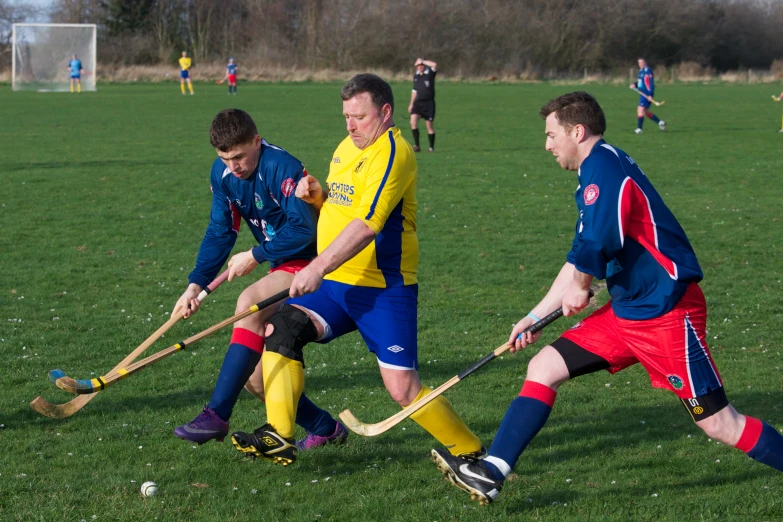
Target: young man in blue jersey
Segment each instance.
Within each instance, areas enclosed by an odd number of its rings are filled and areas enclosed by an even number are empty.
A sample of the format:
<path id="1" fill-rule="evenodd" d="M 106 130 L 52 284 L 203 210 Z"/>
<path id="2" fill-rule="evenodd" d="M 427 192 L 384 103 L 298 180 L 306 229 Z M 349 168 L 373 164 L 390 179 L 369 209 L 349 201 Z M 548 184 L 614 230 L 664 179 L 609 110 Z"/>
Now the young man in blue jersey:
<path id="1" fill-rule="evenodd" d="M 81 61 L 78 58 L 76 54 L 73 54 L 68 66 L 70 73 L 70 92 L 74 93 L 75 85 L 78 93 L 81 93 L 81 74 L 83 69 Z"/>
<path id="2" fill-rule="evenodd" d="M 418 265 L 418 243 L 416 231 L 416 194 L 417 166 L 414 152 L 393 120 L 394 99 L 390 85 L 375 74 L 358 74 L 342 88 L 343 112 L 349 134 L 336 149 L 332 159 L 325 190 L 312 176 L 301 181 L 302 196 L 320 211 L 318 226 L 318 258 L 296 275 L 291 285 L 291 300 L 273 315 L 266 330 L 267 346 L 262 358 L 268 422 L 251 433 L 235 432 L 231 439 L 239 451 L 284 465 L 292 464 L 298 455 L 293 441 L 294 421 L 299 415 L 297 403 L 304 385 L 303 347 L 310 342 L 326 343 L 357 329 L 376 358 L 382 380 L 392 398 L 403 408 L 433 392 L 419 380 L 417 351 Z M 445 398 L 440 396 L 410 417 L 456 455 L 475 456 L 482 451 L 481 442 L 467 427 Z"/>
<path id="3" fill-rule="evenodd" d="M 217 114 L 210 129 L 210 140 L 218 155 L 212 166 L 210 180 L 212 195 L 210 221 L 200 247 L 195 267 L 189 276 L 189 286 L 176 303 L 173 314 L 180 308 L 186 318 L 197 311 L 200 304 L 196 297 L 216 276 L 234 246 L 242 218 L 246 222 L 259 245 L 235 255 L 229 260 L 229 280 L 250 274 L 259 264 L 269 261 L 270 273 L 247 287 L 240 295 L 236 308 L 237 314 L 290 286 L 296 274 L 310 263 L 315 254 L 316 214 L 313 208 L 293 195 L 298 181 L 307 175 L 302 163 L 284 150 L 260 138 L 252 118 L 246 112 L 236 109 L 226 109 Z M 263 374 L 261 368 L 265 322 L 279 305 L 275 305 L 235 322 L 231 340 L 211 400 L 197 417 L 173 431 L 178 437 L 201 444 L 213 439 L 222 441 L 229 431 L 229 417 L 243 387 L 264 401 Z M 299 444 L 304 450 L 330 443 L 342 443 L 348 435 L 345 427 L 303 395 L 299 401 L 296 422 L 309 433 Z"/>
<path id="4" fill-rule="evenodd" d="M 678 396 L 696 424 L 711 438 L 738 448 L 756 460 L 783 472 L 783 437 L 774 428 L 757 419 L 738 413 L 727 399 L 719 373 L 711 357 L 705 335 L 707 313 L 704 297 L 698 284 L 703 275 L 687 237 L 646 176 L 627 154 L 602 140 L 607 120 L 595 99 L 583 91 L 557 97 L 542 107 L 540 114 L 546 121 L 546 146 L 563 169 L 578 172 L 578 185 L 575 195 L 579 215 L 572 244 L 565 263 L 545 297 L 513 329 L 510 336 L 511 352 L 519 351 L 538 340 L 541 335 L 521 332 L 562 305 L 564 316 L 576 315 L 588 305 L 592 279 L 605 279 L 611 301 L 587 317 L 533 357 L 528 366 L 526 379 L 520 392 L 507 411 L 485 460 L 468 462 L 440 450 L 432 450 L 433 459 L 450 481 L 484 505 L 493 501 L 525 448 L 547 421 L 560 385 L 570 379 L 603 369 L 613 373 L 639 362 L 649 374 L 653 387 L 667 389 Z"/>
<path id="5" fill-rule="evenodd" d="M 666 122 L 660 119 L 653 113 L 649 109 L 652 103 L 650 99 L 654 97 L 654 93 L 655 87 L 653 73 L 651 69 L 644 58 L 638 58 L 639 71 L 637 81 L 629 86 L 631 89 L 638 90 L 640 94 L 637 110 L 637 127 L 635 131 L 636 134 L 641 134 L 645 115 L 657 124 L 660 130 L 664 131 L 666 127 Z"/>

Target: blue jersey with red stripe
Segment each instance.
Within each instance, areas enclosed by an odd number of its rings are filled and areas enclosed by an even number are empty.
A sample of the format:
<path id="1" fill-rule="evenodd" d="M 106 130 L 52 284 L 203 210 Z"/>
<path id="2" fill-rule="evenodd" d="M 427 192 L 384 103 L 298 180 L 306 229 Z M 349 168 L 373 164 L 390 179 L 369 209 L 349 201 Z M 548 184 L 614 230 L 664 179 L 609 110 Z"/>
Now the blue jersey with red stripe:
<path id="1" fill-rule="evenodd" d="M 682 228 L 643 172 L 626 153 L 600 140 L 579 168 L 579 184 L 575 196 L 580 215 L 576 225 L 575 237 L 566 259 L 579 270 L 606 281 L 615 314 L 622 319 L 639 320 L 656 318 L 671 310 L 684 294 L 690 282 L 697 282 L 704 278 L 695 254 Z"/>
<path id="2" fill-rule="evenodd" d="M 643 93 L 649 96 L 654 96 L 654 79 L 652 69 L 648 66 L 644 66 L 646 67 L 640 69 L 638 74 L 637 81 L 637 88 Z"/>
<path id="3" fill-rule="evenodd" d="M 237 73 L 237 64 L 235 63 L 228 63 L 227 66 L 227 74 L 234 75 Z"/>
<path id="4" fill-rule="evenodd" d="M 246 180 L 235 177 L 219 157 L 214 161 L 210 177 L 211 189 L 213 194 L 210 221 L 200 247 L 195 267 L 189 276 L 189 282 L 205 287 L 213 280 L 228 257 L 235 243 L 242 218 L 246 222 L 259 245 L 251 250 L 257 262 L 269 261 L 272 268 L 290 260 L 315 258 L 316 252 L 316 237 L 317 217 L 313 208 L 294 195 L 296 184 L 307 173 L 301 162 L 284 150 L 262 140 L 258 166 L 252 176 Z"/>

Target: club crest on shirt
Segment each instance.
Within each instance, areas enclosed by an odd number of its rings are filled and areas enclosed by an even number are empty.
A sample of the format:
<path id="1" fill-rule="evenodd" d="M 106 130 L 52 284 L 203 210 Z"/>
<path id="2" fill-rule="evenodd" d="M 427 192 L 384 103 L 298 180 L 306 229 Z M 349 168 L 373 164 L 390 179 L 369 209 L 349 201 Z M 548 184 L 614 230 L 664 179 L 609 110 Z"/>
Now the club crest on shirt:
<path id="1" fill-rule="evenodd" d="M 361 158 L 356 166 L 354 170 L 354 173 L 358 173 L 362 168 L 366 160 L 366 158 Z"/>
<path id="2" fill-rule="evenodd" d="M 667 376 L 667 379 L 671 385 L 674 389 L 679 390 L 683 388 L 684 384 L 682 380 L 679 376 L 673 374 Z"/>
<path id="3" fill-rule="evenodd" d="M 281 187 L 281 191 L 285 197 L 289 196 L 294 192 L 296 184 L 292 178 L 287 178 L 282 182 Z"/>
<path id="4" fill-rule="evenodd" d="M 426 87 L 429 87 L 430 86 L 430 82 L 427 80 L 425 80 L 424 83 Z"/>
<path id="5" fill-rule="evenodd" d="M 583 193 L 584 201 L 586 205 L 590 205 L 594 204 L 597 200 L 600 192 L 598 186 L 595 184 L 591 184 L 585 188 Z"/>
<path id="6" fill-rule="evenodd" d="M 254 193 L 254 197 L 255 205 L 258 210 L 262 210 L 264 205 L 261 196 L 256 193 Z"/>
<path id="7" fill-rule="evenodd" d="M 571 327 L 570 330 L 575 330 L 579 328 L 583 325 L 583 324 L 582 320 Z"/>

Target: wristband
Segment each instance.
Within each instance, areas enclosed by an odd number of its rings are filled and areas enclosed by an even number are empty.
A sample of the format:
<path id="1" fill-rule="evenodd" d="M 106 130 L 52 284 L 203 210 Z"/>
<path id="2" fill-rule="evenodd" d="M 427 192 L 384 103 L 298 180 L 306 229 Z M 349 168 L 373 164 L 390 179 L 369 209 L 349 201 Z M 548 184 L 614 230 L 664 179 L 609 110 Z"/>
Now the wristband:
<path id="1" fill-rule="evenodd" d="M 526 316 L 532 318 L 535 322 L 539 322 L 542 320 L 530 311 Z"/>

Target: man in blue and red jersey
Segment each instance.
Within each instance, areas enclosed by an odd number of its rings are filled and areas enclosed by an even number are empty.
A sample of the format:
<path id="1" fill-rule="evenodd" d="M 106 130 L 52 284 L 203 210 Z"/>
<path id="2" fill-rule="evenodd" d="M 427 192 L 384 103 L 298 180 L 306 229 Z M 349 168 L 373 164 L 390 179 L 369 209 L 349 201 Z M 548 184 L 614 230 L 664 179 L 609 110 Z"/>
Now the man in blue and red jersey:
<path id="1" fill-rule="evenodd" d="M 271 317 L 266 331 L 267 345 L 263 357 L 264 383 L 267 400 L 267 423 L 252 432 L 234 432 L 231 440 L 239 451 L 284 465 L 296 462 L 298 446 L 293 442 L 294 420 L 299 417 L 298 400 L 304 386 L 304 346 L 313 341 L 324 343 L 358 330 L 377 361 L 382 380 L 391 397 L 403 408 L 431 393 L 431 389 L 422 385 L 418 372 L 417 318 L 418 302 L 418 248 L 416 213 L 417 164 L 414 152 L 393 120 L 394 98 L 390 85 L 375 74 L 357 74 L 340 90 L 348 135 L 335 150 L 324 189 L 315 179 L 305 179 L 296 192 L 321 211 L 318 226 L 318 257 L 294 277 L 290 292 L 292 299 Z M 439 396 L 410 417 L 456 455 L 475 456 L 483 451 L 481 442 L 468 428 L 444 396 Z"/>
<path id="2" fill-rule="evenodd" d="M 238 67 L 233 57 L 231 57 L 227 65 L 226 69 L 226 73 L 223 79 L 218 82 L 220 84 L 227 79 L 228 82 L 228 94 L 231 95 L 231 94 L 236 95 L 237 91 L 237 73 Z"/>
<path id="3" fill-rule="evenodd" d="M 540 335 L 521 332 L 562 305 L 565 316 L 574 315 L 588 306 L 590 285 L 594 278 L 605 279 L 611 301 L 579 323 L 531 358 L 521 393 L 510 404 L 486 458 L 477 462 L 460 459 L 440 450 L 431 451 L 436 464 L 451 481 L 484 505 L 494 500 L 524 449 L 548 420 L 559 386 L 569 379 L 604 369 L 613 374 L 639 361 L 648 373 L 653 387 L 670 390 L 678 396 L 694 421 L 709 437 L 738 448 L 756 460 L 783 472 L 783 437 L 774 428 L 757 419 L 738 413 L 727 399 L 720 376 L 710 354 L 705 337 L 707 314 L 705 300 L 698 283 L 704 277 L 687 237 L 644 173 L 627 154 L 602 140 L 607 122 L 597 101 L 586 92 L 572 92 L 544 104 L 539 114 L 546 120 L 546 150 L 551 151 L 562 168 L 578 172 L 578 186 L 575 196 L 579 213 L 573 242 L 565 263 L 545 298 L 513 328 L 509 340 L 513 353 L 536 341 Z"/>
<path id="4" fill-rule="evenodd" d="M 234 246 L 242 218 L 247 224 L 259 245 L 230 258 L 228 280 L 250 274 L 258 264 L 269 261 L 270 273 L 247 287 L 239 296 L 236 309 L 238 313 L 290 286 L 296 274 L 310 263 L 316 252 L 316 212 L 312 207 L 293 195 L 298 181 L 307 175 L 302 163 L 284 150 L 260 138 L 252 118 L 246 112 L 236 109 L 226 109 L 217 114 L 211 125 L 210 140 L 218 155 L 212 166 L 210 177 L 212 204 L 209 224 L 199 250 L 195 267 L 189 276 L 189 286 L 177 302 L 173 314 L 180 308 L 186 318 L 199 309 L 199 301 L 195 298 L 215 277 Z M 260 360 L 264 347 L 264 325 L 278 305 L 273 305 L 235 323 L 231 341 L 210 401 L 196 418 L 173 431 L 178 437 L 201 444 L 213 439 L 222 441 L 230 429 L 228 422 L 242 386 L 264 401 L 263 377 Z M 347 436 L 347 429 L 303 395 L 298 404 L 297 423 L 308 432 L 308 449 L 331 442 L 342 443 Z"/>
<path id="5" fill-rule="evenodd" d="M 640 95 L 637 110 L 637 125 L 636 134 L 641 134 L 645 115 L 659 125 L 659 130 L 664 131 L 666 127 L 665 121 L 661 120 L 653 113 L 649 109 L 652 103 L 651 98 L 653 98 L 655 89 L 653 73 L 651 69 L 644 58 L 638 58 L 639 71 L 636 83 L 630 84 L 630 88 L 638 91 Z"/>

